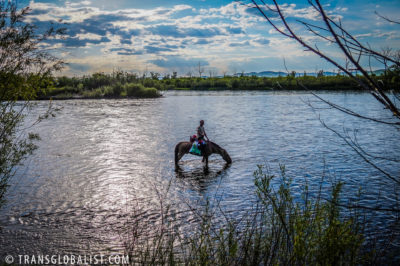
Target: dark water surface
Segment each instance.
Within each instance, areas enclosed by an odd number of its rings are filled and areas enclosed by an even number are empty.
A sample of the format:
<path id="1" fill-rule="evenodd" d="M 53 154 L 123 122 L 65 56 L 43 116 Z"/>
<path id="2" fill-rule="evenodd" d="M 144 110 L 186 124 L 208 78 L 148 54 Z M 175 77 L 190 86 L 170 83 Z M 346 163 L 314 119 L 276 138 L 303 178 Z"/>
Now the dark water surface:
<path id="1" fill-rule="evenodd" d="M 218 199 L 223 210 L 235 217 L 253 205 L 255 200 L 253 171 L 257 170 L 257 164 L 268 164 L 273 173 L 279 172 L 279 164 L 285 164 L 288 176 L 292 177 L 295 190 L 307 181 L 312 186 L 318 184 L 324 172 L 328 176 L 326 184 L 335 179 L 345 181 L 344 197 L 352 200 L 361 185 L 365 191 L 361 202 L 369 206 L 374 206 L 378 203 L 390 206 L 395 203 L 392 196 L 397 188 L 361 159 L 337 136 L 322 126 L 317 116 L 339 132 L 348 131 L 352 137 L 356 128 L 358 140 L 368 152 L 398 158 L 400 145 L 398 133 L 392 127 L 355 119 L 334 110 L 322 109 L 315 112 L 304 102 L 316 100 L 311 95 L 303 93 L 267 92 L 168 92 L 163 98 L 154 99 L 104 100 L 72 100 L 54 102 L 55 106 L 63 108 L 55 118 L 49 119 L 32 128 L 42 139 L 36 152 L 17 173 L 7 194 L 7 203 L 0 211 L 0 247 L 1 256 L 23 254 L 75 254 L 89 252 L 121 252 L 130 215 L 139 208 L 146 213 L 142 219 L 149 223 L 149 232 L 159 206 L 159 198 L 182 213 L 182 219 L 186 219 L 188 228 L 193 217 L 185 212 L 189 206 L 196 207 L 204 203 L 205 198 Z M 205 172 L 200 158 L 188 154 L 182 159 L 180 171 L 175 172 L 173 150 L 177 142 L 187 140 L 194 133 L 200 119 L 205 119 L 205 127 L 209 137 L 228 151 L 234 163 L 228 168 L 218 155 L 211 156 L 209 171 Z M 380 118 L 389 115 L 369 94 L 331 92 L 319 94 L 327 99 L 367 115 Z M 48 102 L 39 102 L 27 118 L 31 121 L 46 109 Z M 384 169 L 399 176 L 399 164 L 382 162 Z M 376 226 L 384 228 L 390 221 L 390 217 L 376 217 Z"/>

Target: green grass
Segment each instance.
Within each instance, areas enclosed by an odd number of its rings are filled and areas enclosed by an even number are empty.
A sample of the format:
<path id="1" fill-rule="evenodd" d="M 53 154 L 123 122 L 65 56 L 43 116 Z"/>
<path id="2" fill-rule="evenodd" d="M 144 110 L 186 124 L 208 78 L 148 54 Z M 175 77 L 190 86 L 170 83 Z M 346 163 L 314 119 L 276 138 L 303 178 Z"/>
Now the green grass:
<path id="1" fill-rule="evenodd" d="M 124 85 L 124 89 L 129 97 L 140 97 L 153 98 L 161 96 L 156 88 L 148 88 L 139 83 L 135 84 L 136 83 L 129 83 Z"/>
<path id="2" fill-rule="evenodd" d="M 106 85 L 92 89 L 79 89 L 72 87 L 53 87 L 49 89 L 42 95 L 39 98 L 67 99 L 74 98 L 95 99 L 100 98 L 154 98 L 162 96 L 156 88 L 148 88 L 139 83 L 128 83 L 124 84 L 118 83 L 110 85 Z"/>
<path id="3" fill-rule="evenodd" d="M 142 76 L 132 73 L 120 71 L 111 74 L 99 73 L 95 73 L 91 75 L 79 77 L 62 77 L 52 78 L 52 87 L 39 94 L 39 98 L 43 99 L 64 97 L 79 98 L 108 98 L 131 97 L 160 97 L 158 91 L 171 90 L 282 90 L 361 90 L 362 88 L 353 79 L 346 76 L 339 75 L 335 76 L 300 76 L 296 77 L 292 75 L 277 77 L 233 76 L 203 78 L 195 77 L 185 77 L 169 76 L 159 79 L 159 75 L 153 73 L 151 77 Z M 381 76 L 371 75 L 371 78 L 383 85 L 384 89 L 398 91 L 400 88 L 400 73 L 396 68 Z M 365 79 L 360 76 L 359 79 Z"/>

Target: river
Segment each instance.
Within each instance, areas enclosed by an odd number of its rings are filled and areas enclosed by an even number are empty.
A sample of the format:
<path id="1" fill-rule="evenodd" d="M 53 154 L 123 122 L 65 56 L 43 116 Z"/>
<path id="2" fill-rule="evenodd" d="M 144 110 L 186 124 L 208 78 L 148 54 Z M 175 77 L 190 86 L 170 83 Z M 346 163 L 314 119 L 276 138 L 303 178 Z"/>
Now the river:
<path id="1" fill-rule="evenodd" d="M 149 224 L 147 230 L 151 231 L 161 197 L 165 204 L 182 211 L 182 216 L 175 219 L 186 219 L 189 229 L 193 216 L 184 211 L 189 207 L 202 205 L 207 198 L 218 202 L 223 210 L 234 218 L 253 205 L 255 201 L 253 173 L 259 164 L 267 165 L 272 173 L 279 175 L 279 164 L 285 165 L 288 174 L 293 180 L 294 191 L 306 183 L 316 187 L 325 175 L 324 184 L 339 180 L 345 182 L 343 194 L 346 200 L 354 199 L 359 188 L 363 187 L 361 203 L 371 206 L 381 205 L 394 206 L 393 194 L 398 193 L 391 182 L 357 155 L 343 140 L 322 125 L 319 118 L 335 130 L 357 136 L 358 141 L 367 152 L 398 158 L 400 149 L 397 132 L 391 127 L 355 118 L 333 109 L 329 109 L 310 94 L 297 92 L 237 92 L 225 91 L 213 92 L 171 91 L 156 99 L 86 100 L 70 100 L 53 102 L 54 106 L 61 109 L 54 118 L 48 119 L 29 129 L 41 135 L 38 149 L 17 171 L 6 196 L 7 202 L 0 211 L 0 224 L 2 232 L 0 236 L 1 256 L 24 254 L 74 254 L 104 252 L 123 252 L 126 227 L 132 214 L 139 209 L 147 214 L 140 218 Z M 189 140 L 189 136 L 194 134 L 200 119 L 205 120 L 205 127 L 210 139 L 227 150 L 234 162 L 229 166 L 217 155 L 211 156 L 208 171 L 204 170 L 201 158 L 190 155 L 183 156 L 179 171 L 175 171 L 173 150 L 177 142 Z M 365 93 L 319 92 L 323 98 L 369 116 L 380 118 L 388 116 L 388 112 L 370 95 Z M 46 110 L 48 103 L 43 101 L 31 110 L 26 119 L 27 125 Z M 399 174 L 399 163 L 379 161 L 380 166 L 390 173 Z M 383 214 L 374 217 L 376 226 L 385 228 L 391 219 Z M 312 104 L 320 109 L 311 108 L 308 103 Z"/>

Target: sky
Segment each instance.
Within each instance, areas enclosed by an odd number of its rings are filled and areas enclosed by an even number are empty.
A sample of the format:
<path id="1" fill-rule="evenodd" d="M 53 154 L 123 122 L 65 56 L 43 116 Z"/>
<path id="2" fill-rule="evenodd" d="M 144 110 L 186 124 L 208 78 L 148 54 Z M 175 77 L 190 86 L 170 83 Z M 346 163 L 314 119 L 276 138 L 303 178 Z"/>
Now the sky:
<path id="1" fill-rule="evenodd" d="M 48 40 L 43 47 L 68 63 L 60 75 L 77 76 L 99 72 L 111 73 L 115 69 L 139 73 L 157 72 L 163 75 L 176 71 L 180 75 L 198 74 L 199 64 L 205 75 L 231 74 L 241 72 L 279 71 L 294 70 L 298 72 L 315 72 L 319 70 L 334 71 L 335 67 L 307 51 L 294 41 L 277 33 L 253 7 L 247 6 L 245 1 L 205 0 L 148 0 L 144 1 L 134 0 L 71 0 L 67 1 L 61 0 L 18 0 L 18 6 L 29 6 L 32 10 L 26 20 L 42 30 L 51 26 L 67 28 L 65 38 Z M 337 21 L 341 21 L 345 28 L 362 42 L 378 50 L 389 47 L 395 50 L 400 49 L 400 25 L 388 22 L 376 15 L 375 12 L 400 22 L 400 0 L 382 1 L 352 0 L 322 0 L 321 2 L 329 15 Z M 335 46 L 317 38 L 305 29 L 299 21 L 320 25 L 320 18 L 306 0 L 287 1 L 278 1 L 288 21 L 299 35 L 323 51 L 339 60 L 343 59 L 341 54 Z M 383 67 L 376 62 L 372 62 L 372 68 L 377 69 Z"/>

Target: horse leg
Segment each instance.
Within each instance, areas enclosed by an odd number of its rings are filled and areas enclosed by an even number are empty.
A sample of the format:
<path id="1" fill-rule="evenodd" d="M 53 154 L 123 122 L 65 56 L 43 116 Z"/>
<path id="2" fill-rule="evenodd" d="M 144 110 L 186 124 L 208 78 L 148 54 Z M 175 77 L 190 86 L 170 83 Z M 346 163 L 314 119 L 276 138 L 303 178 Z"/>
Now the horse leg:
<path id="1" fill-rule="evenodd" d="M 178 165 L 178 163 L 182 157 L 183 157 L 185 153 L 178 153 L 177 155 L 176 153 L 175 160 L 175 164 Z"/>
<path id="2" fill-rule="evenodd" d="M 176 145 L 174 152 L 175 158 L 175 165 L 177 166 L 180 159 L 178 155 L 179 155 L 179 145 L 180 144 Z"/>

